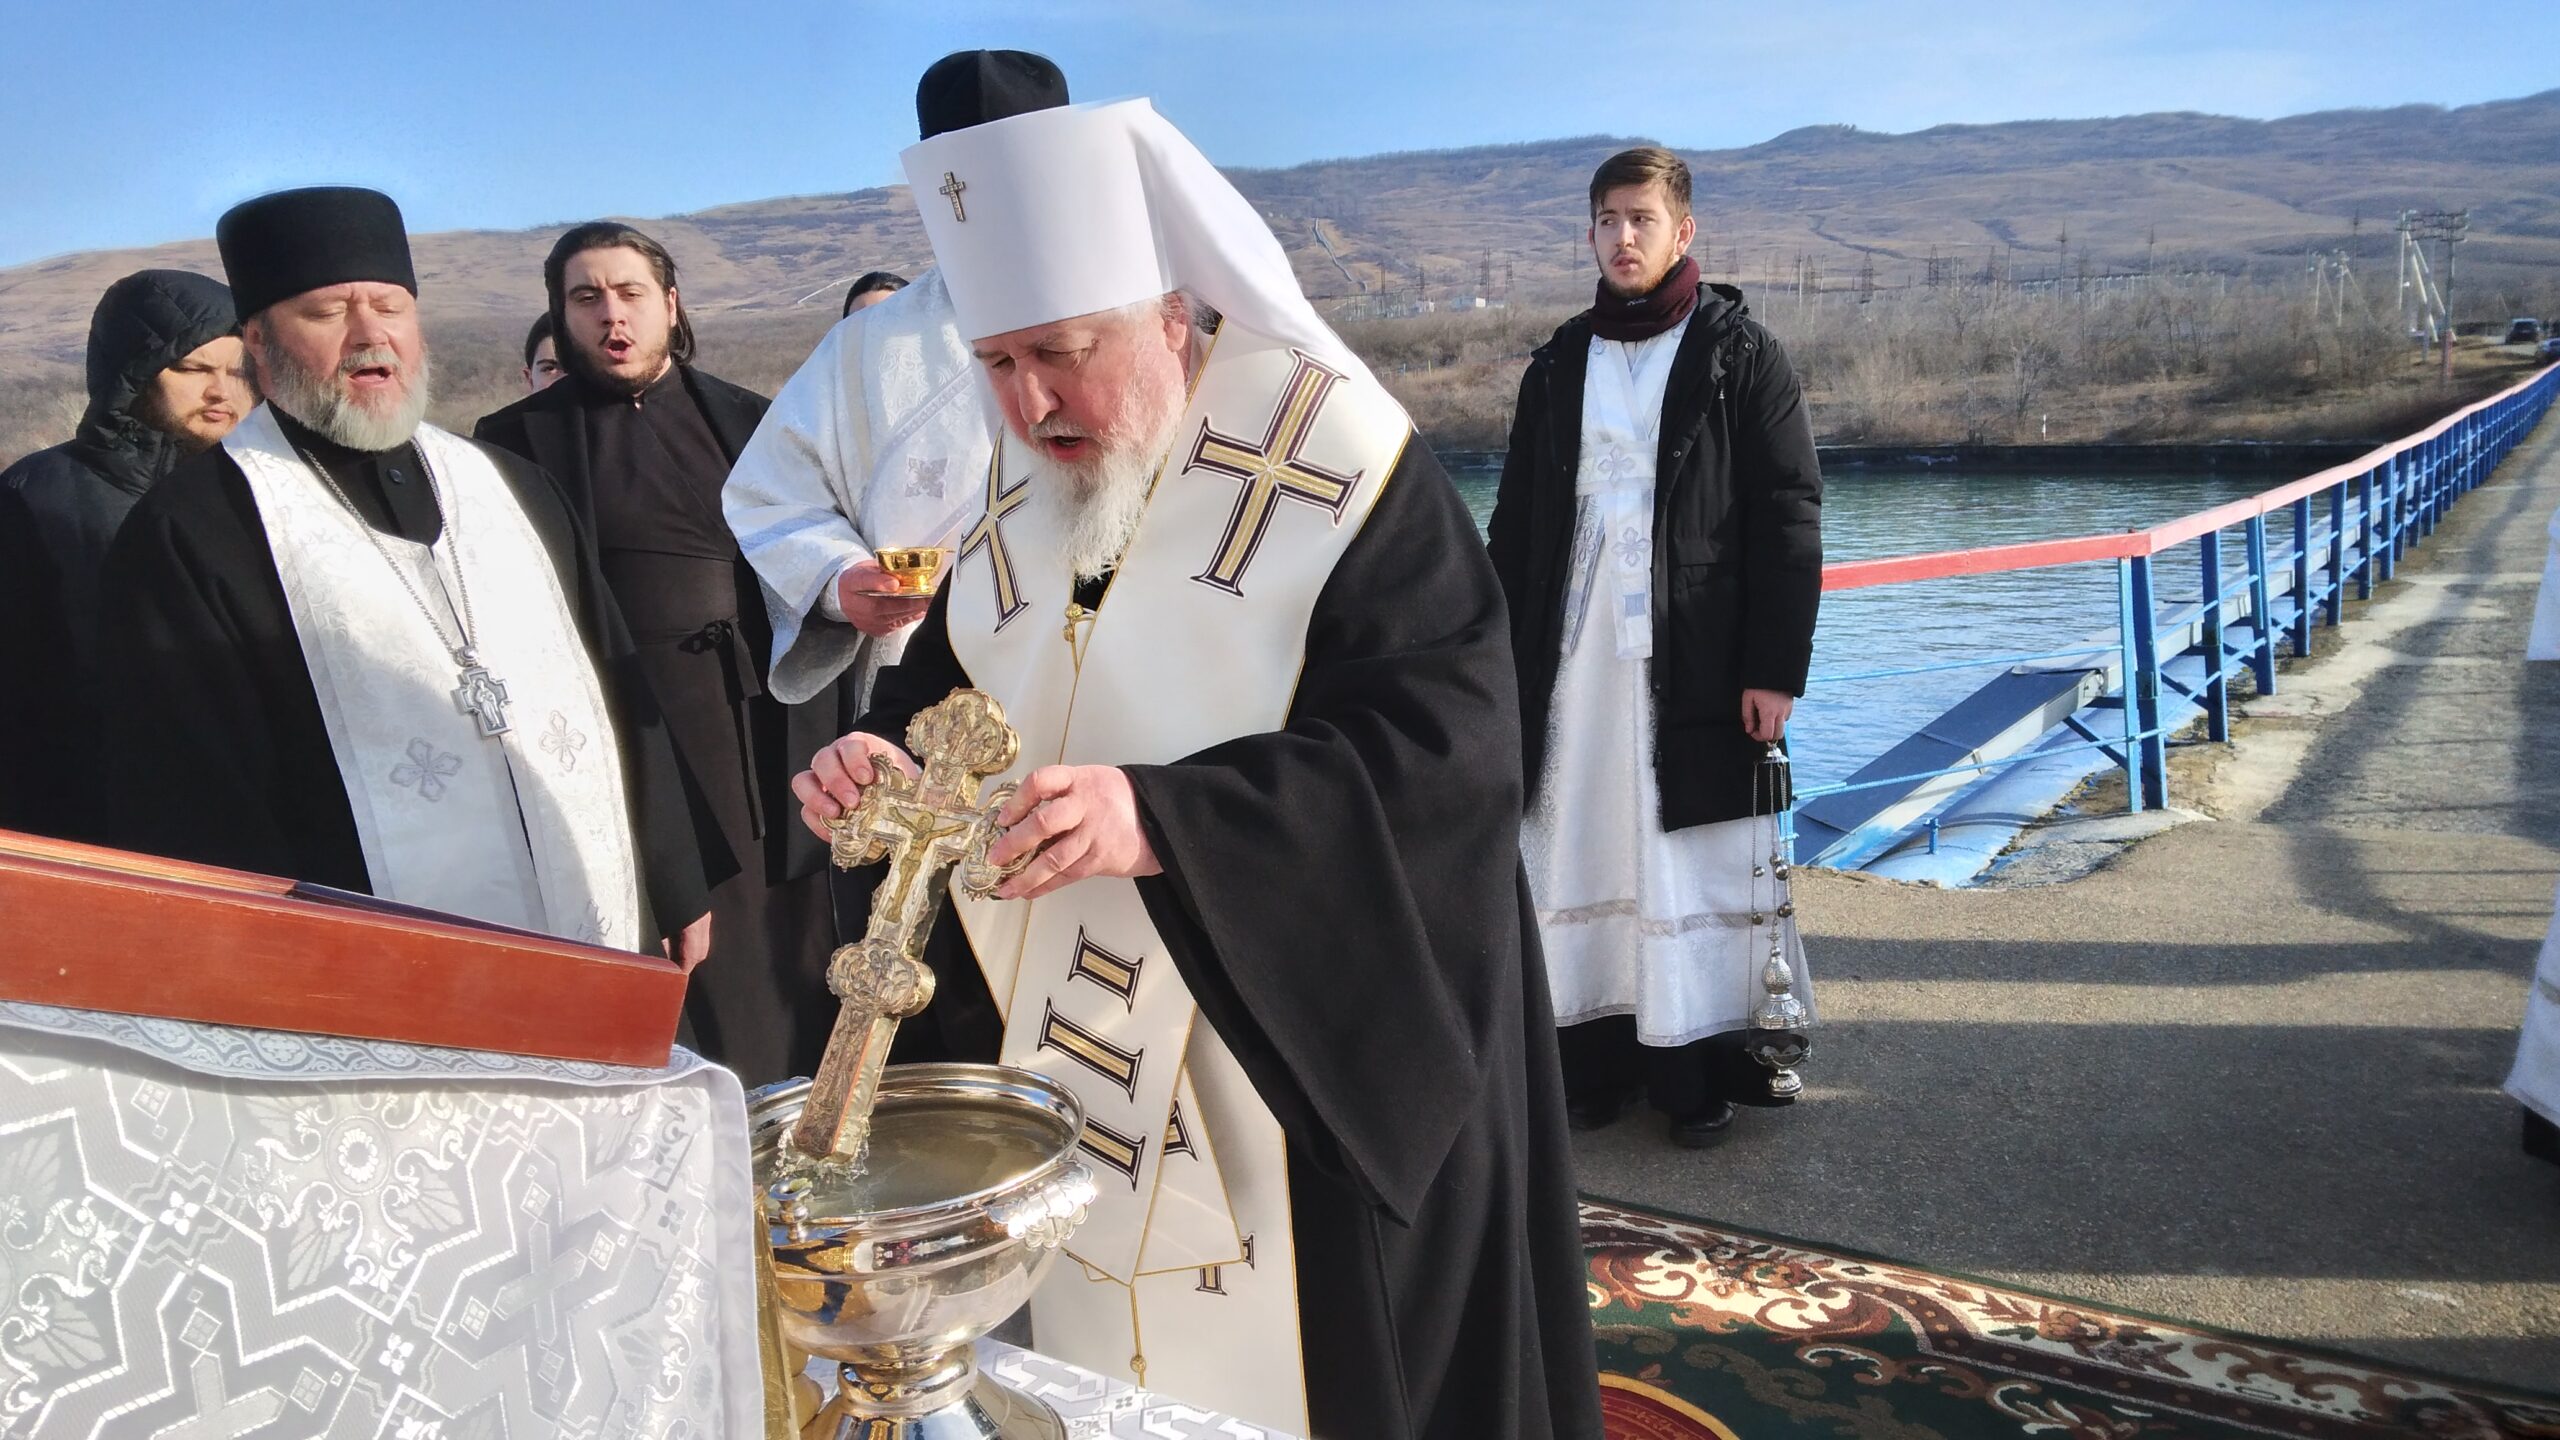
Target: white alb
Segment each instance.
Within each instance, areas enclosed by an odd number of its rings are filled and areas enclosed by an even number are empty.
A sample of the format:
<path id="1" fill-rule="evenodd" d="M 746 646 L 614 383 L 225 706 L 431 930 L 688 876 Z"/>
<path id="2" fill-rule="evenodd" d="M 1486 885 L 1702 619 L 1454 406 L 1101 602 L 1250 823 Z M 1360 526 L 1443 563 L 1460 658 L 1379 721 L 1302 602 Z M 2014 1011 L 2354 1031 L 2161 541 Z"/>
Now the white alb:
<path id="1" fill-rule="evenodd" d="M 1568 592 L 1545 764 L 1522 839 L 1558 1024 L 1633 1014 L 1642 1044 L 1669 1047 L 1744 1027 L 1764 993 L 1760 978 L 1768 948 L 1768 925 L 1780 925 L 1799 997 L 1811 1003 L 1811 985 L 1794 923 L 1776 916 L 1774 881 L 1752 872 L 1771 855 L 1776 819 L 1767 815 L 1665 832 L 1661 822 L 1655 764 L 1656 722 L 1648 681 L 1652 637 L 1652 532 L 1660 414 L 1671 367 L 1687 323 L 1639 343 L 1594 339 L 1588 360 Z"/>
<path id="2" fill-rule="evenodd" d="M 902 654 L 909 630 L 872 640 L 847 623 L 834 593 L 837 576 L 881 547 L 947 544 L 978 513 L 997 422 L 976 361 L 959 333 L 942 273 L 934 269 L 891 297 L 841 320 L 787 383 L 731 471 L 723 493 L 725 517 L 760 579 L 773 631 L 770 689 L 784 703 L 806 702 L 852 667 L 864 701 L 873 678 Z"/>

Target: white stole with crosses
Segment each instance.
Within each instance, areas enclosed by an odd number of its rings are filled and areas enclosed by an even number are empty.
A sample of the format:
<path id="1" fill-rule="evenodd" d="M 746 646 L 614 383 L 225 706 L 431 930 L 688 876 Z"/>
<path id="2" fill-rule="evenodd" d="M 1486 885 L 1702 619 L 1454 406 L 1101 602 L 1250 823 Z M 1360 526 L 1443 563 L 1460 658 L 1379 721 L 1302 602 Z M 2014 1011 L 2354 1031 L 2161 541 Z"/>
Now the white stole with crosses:
<path id="1" fill-rule="evenodd" d="M 1046 764 L 1158 764 L 1284 725 L 1303 663 L 1307 625 L 1331 570 L 1362 527 L 1412 433 L 1409 420 L 1382 388 L 1229 323 L 1202 369 L 1144 519 L 1097 612 L 1071 620 L 1072 578 L 1031 494 L 1048 481 L 1025 446 L 1002 442 L 987 477 L 987 512 L 964 537 L 948 584 L 950 641 L 974 684 L 999 699 L 1024 741 L 1012 780 Z M 1036 1342 L 1061 1357 L 1178 1399 L 1298 1434 L 1307 1428 L 1284 1139 L 1279 1125 L 1196 1006 L 1130 880 L 1090 878 L 1031 903 L 953 900 L 1006 1021 L 1003 1060 L 1050 1075 L 1075 1091 L 1089 1114 L 1084 1149 L 1102 1193 L 1033 1302 Z"/>
<path id="2" fill-rule="evenodd" d="M 266 406 L 257 407 L 223 442 L 252 491 L 345 789 L 373 894 L 387 899 L 623 950 L 640 949 L 640 870 L 620 748 L 602 687 L 553 559 L 504 477 L 479 446 L 431 426 L 419 426 L 414 443 L 438 483 L 446 522 L 433 548 L 392 537 L 375 537 L 298 452 Z M 479 657 L 506 686 L 508 730 L 491 737 L 458 704 L 450 636 L 463 634 L 463 616 L 445 576 L 459 570 L 468 589 Z"/>

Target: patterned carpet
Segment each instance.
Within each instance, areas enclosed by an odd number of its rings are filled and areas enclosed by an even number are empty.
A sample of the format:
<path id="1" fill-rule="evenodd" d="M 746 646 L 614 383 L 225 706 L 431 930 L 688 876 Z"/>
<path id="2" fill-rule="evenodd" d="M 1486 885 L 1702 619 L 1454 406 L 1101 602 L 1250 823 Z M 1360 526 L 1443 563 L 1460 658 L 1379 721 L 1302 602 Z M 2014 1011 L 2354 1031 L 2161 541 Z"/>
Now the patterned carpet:
<path id="1" fill-rule="evenodd" d="M 2132 1440 L 2283 1436 L 2322 1440 L 2524 1440 L 2560 1438 L 2560 1397 L 2499 1390 L 2252 1337 L 2117 1312 L 2077 1302 L 1610 1203 L 1585 1201 L 1582 1219 L 1611 1440 L 1976 1440 Z"/>

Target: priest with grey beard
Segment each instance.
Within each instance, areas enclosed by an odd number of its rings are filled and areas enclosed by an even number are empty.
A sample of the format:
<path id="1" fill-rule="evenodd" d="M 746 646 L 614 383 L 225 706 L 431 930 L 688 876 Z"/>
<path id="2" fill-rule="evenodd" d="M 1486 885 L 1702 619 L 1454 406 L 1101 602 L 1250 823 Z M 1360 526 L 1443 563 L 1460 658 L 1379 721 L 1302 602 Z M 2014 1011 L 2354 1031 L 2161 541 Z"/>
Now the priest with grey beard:
<path id="1" fill-rule="evenodd" d="M 551 477 L 537 466 L 427 424 L 431 374 L 405 229 L 396 204 L 373 190 L 326 187 L 262 195 L 225 214 L 216 234 L 264 402 L 217 447 L 182 465 L 136 506 L 103 564 L 100 652 L 108 709 L 112 838 L 131 849 L 284 877 L 566 938 L 696 962 L 708 949 L 708 884 L 735 868 L 723 844 L 697 830 L 684 778 L 587 534 Z"/>
<path id="2" fill-rule="evenodd" d="M 1041 1349 L 1104 1375 L 1280 1433 L 1404 1440 L 1598 1440 L 1603 1432 L 1552 1017 L 1520 860 L 1519 716 L 1499 585 L 1463 502 L 1399 405 L 1306 299 L 1288 255 L 1251 203 L 1145 100 L 1034 110 L 927 138 L 901 157 L 954 312 L 1003 427 L 938 595 L 860 721 L 793 781 L 814 834 L 861 802 L 918 714 L 964 685 L 992 696 L 1020 737 L 988 861 L 1020 870 L 988 897 L 953 892 L 925 947 L 935 1000 L 897 1039 L 914 1057 L 996 1061 L 1037 1070 L 1077 1096 L 1097 1191 L 1029 1305 Z"/>

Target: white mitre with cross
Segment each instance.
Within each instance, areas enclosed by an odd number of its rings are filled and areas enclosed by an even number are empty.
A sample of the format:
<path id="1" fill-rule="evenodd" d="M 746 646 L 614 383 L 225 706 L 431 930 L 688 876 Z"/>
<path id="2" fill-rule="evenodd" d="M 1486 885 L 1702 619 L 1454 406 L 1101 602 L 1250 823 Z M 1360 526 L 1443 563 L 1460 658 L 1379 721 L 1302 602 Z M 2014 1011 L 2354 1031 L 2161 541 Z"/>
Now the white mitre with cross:
<path id="1" fill-rule="evenodd" d="M 1336 563 L 1361 532 L 1412 436 L 1409 419 L 1305 300 L 1282 247 L 1242 195 L 1145 100 L 1037 111 L 934 137 L 905 152 L 904 163 L 965 337 L 976 340 L 1130 305 L 1181 290 L 1221 315 L 1139 527 L 1097 610 L 1078 605 L 1051 507 L 1025 503 L 1053 480 L 1036 450 L 1001 436 L 980 517 L 961 542 L 943 589 L 951 648 L 975 686 L 997 697 L 1023 739 L 1019 776 L 1033 764 L 1163 765 L 1288 723 L 1315 606 Z M 1132 880 L 1088 878 L 1032 902 L 954 901 L 953 910 L 1007 1019 L 1001 1059 L 1048 1075 L 1075 1092 L 1088 1113 L 1082 1153 L 1102 1183 L 1096 1202 L 1032 1304 L 1041 1341 L 1075 1363 L 1291 1434 L 1307 1431 L 1286 1146 L 1280 1125 L 1196 1004 Z"/>
<path id="2" fill-rule="evenodd" d="M 1226 317 L 1341 371 L 1367 379 L 1368 371 L 1308 303 L 1282 246 L 1249 202 L 1147 99 L 1043 109 L 932 137 L 904 151 L 902 161 L 965 338 L 974 340 L 1123 306 L 1180 289 L 1196 295 Z"/>

